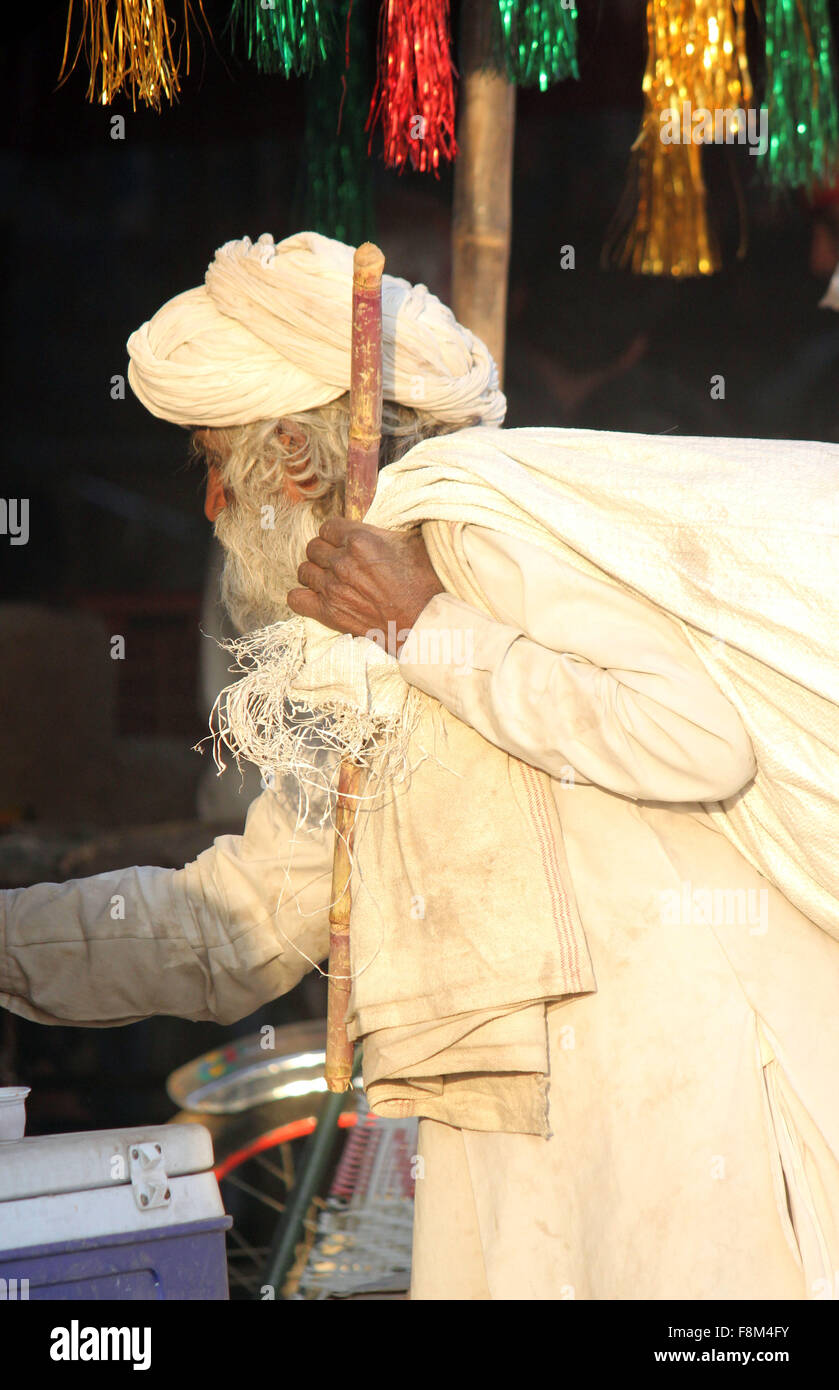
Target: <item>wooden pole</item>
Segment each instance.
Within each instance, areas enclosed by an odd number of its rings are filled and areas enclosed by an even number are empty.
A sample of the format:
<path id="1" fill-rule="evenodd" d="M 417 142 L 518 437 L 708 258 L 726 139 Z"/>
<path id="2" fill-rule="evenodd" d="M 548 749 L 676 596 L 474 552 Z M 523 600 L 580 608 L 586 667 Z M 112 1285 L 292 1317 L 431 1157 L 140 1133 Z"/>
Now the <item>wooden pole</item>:
<path id="1" fill-rule="evenodd" d="M 508 278 L 512 217 L 512 179 L 515 109 L 515 88 L 494 58 L 492 40 L 495 6 L 488 0 L 464 0 L 461 11 L 459 112 L 457 133 L 459 152 L 455 165 L 452 246 L 452 307 L 457 319 L 485 342 L 496 362 L 503 384 Z"/>
<path id="2" fill-rule="evenodd" d="M 381 283 L 385 259 L 383 253 L 371 243 L 365 243 L 355 251 L 353 269 L 350 425 L 345 502 L 345 517 L 361 521 L 372 502 L 377 479 L 382 410 L 382 334 Z M 354 825 L 364 780 L 364 769 L 345 761 L 340 772 L 335 825 L 336 834 L 332 876 L 325 1078 L 329 1092 L 345 1092 L 351 1085 L 354 1048 L 347 1035 L 346 1016 L 351 988 L 350 939 L 352 853 Z"/>

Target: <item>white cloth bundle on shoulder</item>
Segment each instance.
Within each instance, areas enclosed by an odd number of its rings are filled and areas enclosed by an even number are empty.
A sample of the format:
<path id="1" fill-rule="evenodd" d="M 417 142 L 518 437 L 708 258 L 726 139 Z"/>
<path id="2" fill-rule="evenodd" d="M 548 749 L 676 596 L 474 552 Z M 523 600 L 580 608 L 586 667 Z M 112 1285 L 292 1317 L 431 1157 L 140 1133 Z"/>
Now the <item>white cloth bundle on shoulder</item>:
<path id="1" fill-rule="evenodd" d="M 395 529 L 422 522 L 476 523 L 525 538 L 579 566 L 641 594 L 679 620 L 694 650 L 741 716 L 753 742 L 759 771 L 744 793 L 706 808 L 741 853 L 812 920 L 839 940 L 839 596 L 839 446 L 815 442 L 663 437 L 562 429 L 477 430 L 426 440 L 382 474 L 367 522 Z M 437 549 L 451 551 L 450 528 L 431 525 Z"/>

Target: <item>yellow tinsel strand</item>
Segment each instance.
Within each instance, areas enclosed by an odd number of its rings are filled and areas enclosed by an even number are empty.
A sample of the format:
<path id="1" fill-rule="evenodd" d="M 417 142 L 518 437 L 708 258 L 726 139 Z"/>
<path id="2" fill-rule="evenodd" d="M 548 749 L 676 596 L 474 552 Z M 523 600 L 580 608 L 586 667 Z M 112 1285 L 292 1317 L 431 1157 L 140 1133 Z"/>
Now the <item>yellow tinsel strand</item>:
<path id="1" fill-rule="evenodd" d="M 745 0 L 647 0 L 648 55 L 643 83 L 644 113 L 639 134 L 634 144 L 629 186 L 607 240 L 604 257 L 607 262 L 639 273 L 682 277 L 713 273 L 720 268 L 719 250 L 708 222 L 706 189 L 702 171 L 701 146 L 695 137 L 684 143 L 663 143 L 662 132 L 666 119 L 681 121 L 685 102 L 695 111 L 742 110 L 751 101 L 752 89 L 745 47 Z"/>
<path id="2" fill-rule="evenodd" d="M 81 0 L 82 29 L 72 61 L 68 63 L 74 4 L 70 0 L 64 51 L 58 82 L 66 81 L 83 51 L 91 74 L 86 97 L 91 102 L 108 106 L 121 91 L 128 93 L 134 110 L 139 100 L 159 111 L 164 100 L 174 102 L 180 89 L 179 72 L 181 49 L 185 50 L 185 72 L 189 72 L 190 53 L 188 24 L 191 7 L 188 0 L 183 1 L 183 40 L 176 53 L 172 42 L 176 24 L 167 14 L 165 0 Z M 200 0 L 198 7 L 204 17 Z"/>

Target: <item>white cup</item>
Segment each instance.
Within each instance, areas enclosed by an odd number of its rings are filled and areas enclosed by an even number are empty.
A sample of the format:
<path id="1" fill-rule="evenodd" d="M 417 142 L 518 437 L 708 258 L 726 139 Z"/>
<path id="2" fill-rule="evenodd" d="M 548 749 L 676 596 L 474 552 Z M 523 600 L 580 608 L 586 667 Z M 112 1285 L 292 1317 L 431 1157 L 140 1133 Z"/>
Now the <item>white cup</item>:
<path id="1" fill-rule="evenodd" d="M 0 1088 L 0 1142 L 20 1140 L 24 1137 L 26 1117 L 26 1100 L 31 1088 L 22 1086 L 16 1087 Z"/>

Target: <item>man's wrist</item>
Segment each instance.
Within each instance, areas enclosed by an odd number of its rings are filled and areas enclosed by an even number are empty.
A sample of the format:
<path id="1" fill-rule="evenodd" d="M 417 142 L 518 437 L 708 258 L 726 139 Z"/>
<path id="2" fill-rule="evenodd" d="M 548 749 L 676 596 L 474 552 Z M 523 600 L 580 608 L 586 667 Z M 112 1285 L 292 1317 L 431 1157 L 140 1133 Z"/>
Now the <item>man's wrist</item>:
<path id="1" fill-rule="evenodd" d="M 477 672 L 492 672 L 499 666 L 512 643 L 521 635 L 520 630 L 499 622 L 467 602 L 444 590 L 433 596 L 400 647 L 399 663 L 404 679 L 450 706 L 459 684 Z"/>
<path id="2" fill-rule="evenodd" d="M 397 630 L 397 643 L 394 653 L 398 658 L 410 634 L 419 622 L 436 595 L 446 592 L 438 580 L 433 586 L 429 584 L 413 611 L 413 615 L 410 621 L 403 623 Z"/>

